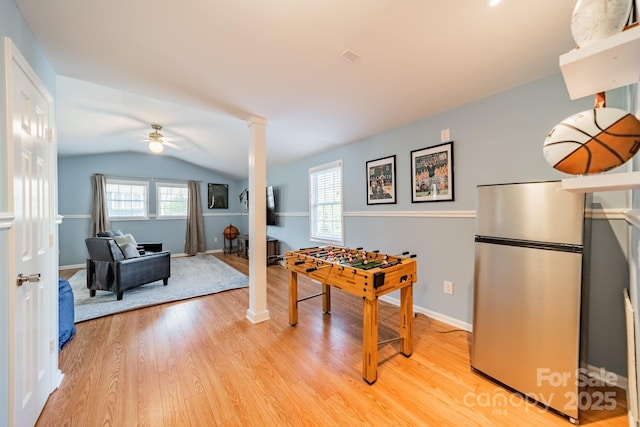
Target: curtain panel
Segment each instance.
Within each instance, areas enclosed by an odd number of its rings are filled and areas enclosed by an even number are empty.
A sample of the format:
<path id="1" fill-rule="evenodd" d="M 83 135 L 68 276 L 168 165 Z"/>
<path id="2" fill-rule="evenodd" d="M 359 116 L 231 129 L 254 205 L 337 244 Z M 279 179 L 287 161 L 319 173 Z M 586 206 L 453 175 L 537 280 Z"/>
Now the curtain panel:
<path id="1" fill-rule="evenodd" d="M 90 236 L 95 237 L 100 232 L 105 231 L 110 229 L 110 225 L 107 211 L 106 198 L 106 179 L 104 175 L 100 174 L 95 174 L 92 178 L 92 188 L 93 192 L 92 197 L 92 208 L 90 230 Z"/>
<path id="2" fill-rule="evenodd" d="M 200 191 L 200 183 L 196 181 L 188 181 L 188 205 L 186 234 L 185 247 L 185 253 L 192 255 L 195 255 L 196 253 L 205 251 L 205 239 L 203 218 Z"/>

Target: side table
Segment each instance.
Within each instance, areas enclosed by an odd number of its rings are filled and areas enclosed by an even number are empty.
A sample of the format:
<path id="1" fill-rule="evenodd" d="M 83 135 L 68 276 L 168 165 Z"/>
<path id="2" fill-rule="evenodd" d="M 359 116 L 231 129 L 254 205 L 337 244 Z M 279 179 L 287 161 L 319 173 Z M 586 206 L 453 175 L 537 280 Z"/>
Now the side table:
<path id="1" fill-rule="evenodd" d="M 267 264 L 273 264 L 277 262 L 277 258 L 279 254 L 279 240 L 271 237 L 267 236 L 267 247 L 266 260 Z M 242 256 L 249 259 L 249 235 L 238 235 L 238 256 Z"/>

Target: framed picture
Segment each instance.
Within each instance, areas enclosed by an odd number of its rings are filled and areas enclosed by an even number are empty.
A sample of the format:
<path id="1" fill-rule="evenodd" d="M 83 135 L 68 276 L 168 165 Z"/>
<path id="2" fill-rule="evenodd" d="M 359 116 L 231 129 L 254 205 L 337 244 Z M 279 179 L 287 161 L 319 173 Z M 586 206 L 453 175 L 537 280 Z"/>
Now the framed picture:
<path id="1" fill-rule="evenodd" d="M 396 156 L 395 155 L 366 162 L 367 184 L 367 205 L 378 204 L 392 204 L 396 203 L 396 170 L 395 166 Z"/>
<path id="2" fill-rule="evenodd" d="M 423 202 L 454 201 L 453 161 L 453 141 L 442 144 L 412 151 L 411 158 L 412 202 Z"/>
<path id="3" fill-rule="evenodd" d="M 207 205 L 209 209 L 228 209 L 228 184 L 216 184 L 208 183 L 208 203 Z"/>

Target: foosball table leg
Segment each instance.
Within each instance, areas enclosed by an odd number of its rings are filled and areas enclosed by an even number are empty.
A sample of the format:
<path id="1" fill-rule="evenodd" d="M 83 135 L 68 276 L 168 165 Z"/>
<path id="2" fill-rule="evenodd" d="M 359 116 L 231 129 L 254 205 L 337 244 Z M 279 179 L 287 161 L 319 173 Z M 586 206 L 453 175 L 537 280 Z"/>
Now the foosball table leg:
<path id="1" fill-rule="evenodd" d="M 401 289 L 400 325 L 400 336 L 402 339 L 402 353 L 407 357 L 411 355 L 413 350 L 412 332 L 413 314 L 413 286 L 406 286 Z"/>
<path id="2" fill-rule="evenodd" d="M 298 313 L 297 282 L 297 273 L 292 271 L 291 271 L 289 275 L 289 322 L 291 326 L 297 325 L 298 321 Z"/>
<path id="3" fill-rule="evenodd" d="M 323 298 L 322 302 L 323 308 L 323 312 L 328 314 L 331 310 L 331 286 L 323 282 L 322 286 Z"/>
<path id="4" fill-rule="evenodd" d="M 363 321 L 363 379 L 370 385 L 376 381 L 377 377 L 378 353 L 378 302 L 377 298 L 369 299 L 364 298 Z"/>

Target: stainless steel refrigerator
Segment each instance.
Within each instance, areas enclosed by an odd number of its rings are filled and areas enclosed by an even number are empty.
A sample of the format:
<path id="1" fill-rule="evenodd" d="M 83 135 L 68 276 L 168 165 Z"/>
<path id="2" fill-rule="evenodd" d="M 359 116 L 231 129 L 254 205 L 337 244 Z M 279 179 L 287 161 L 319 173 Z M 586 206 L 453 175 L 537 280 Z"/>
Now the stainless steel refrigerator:
<path id="1" fill-rule="evenodd" d="M 577 194 L 561 190 L 559 181 L 478 186 L 475 246 L 474 281 L 474 303 L 471 366 L 477 372 L 506 386 L 527 400 L 535 401 L 575 421 L 579 419 L 580 394 L 586 366 L 586 349 L 590 223 L 587 213 L 591 205 L 590 194 Z"/>

